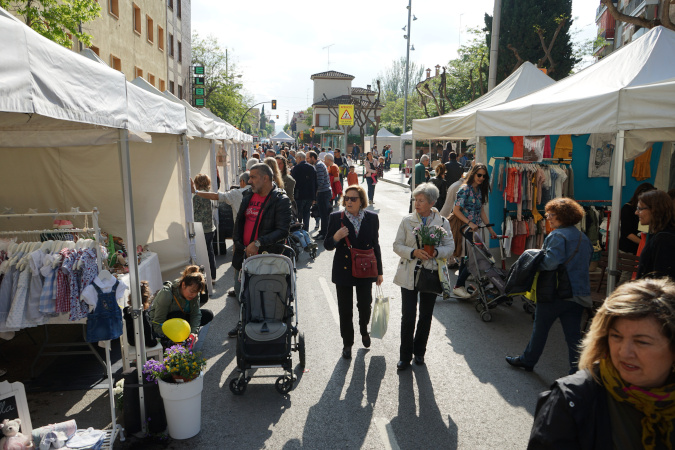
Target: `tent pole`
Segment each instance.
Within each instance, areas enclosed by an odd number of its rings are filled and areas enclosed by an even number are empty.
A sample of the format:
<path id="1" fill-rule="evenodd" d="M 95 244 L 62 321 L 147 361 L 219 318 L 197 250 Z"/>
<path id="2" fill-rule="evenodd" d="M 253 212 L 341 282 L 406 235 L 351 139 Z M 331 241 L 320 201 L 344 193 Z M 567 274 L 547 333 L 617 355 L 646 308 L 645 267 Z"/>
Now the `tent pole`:
<path id="1" fill-rule="evenodd" d="M 615 159 L 613 178 L 614 177 L 614 183 L 612 197 L 612 213 L 610 219 L 609 239 L 608 248 L 608 270 L 607 293 L 608 297 L 613 291 L 617 283 L 619 275 L 616 270 L 618 253 L 619 226 L 621 203 L 621 194 L 623 181 L 622 177 L 625 164 L 624 156 L 625 130 L 620 130 L 617 135 L 616 144 L 613 155 Z"/>
<path id="2" fill-rule="evenodd" d="M 189 147 L 187 136 L 184 134 L 180 136 L 180 143 L 183 162 L 184 177 L 183 190 L 184 190 L 186 222 L 187 226 L 187 234 L 189 246 L 190 261 L 191 265 L 197 262 L 194 223 L 194 215 L 192 201 L 192 197 L 190 185 L 190 176 L 191 172 L 190 168 Z"/>
<path id="3" fill-rule="evenodd" d="M 126 243 L 128 255 L 130 297 L 134 314 L 134 331 L 136 338 L 136 359 L 138 363 L 137 379 L 139 384 L 140 414 L 143 432 L 146 432 L 146 415 L 144 397 L 142 368 L 146 361 L 142 308 L 136 249 L 135 223 L 131 175 L 130 152 L 129 147 L 128 130 L 120 128 L 118 146 L 124 203 L 126 231 Z M 115 417 L 113 410 L 113 422 Z"/>

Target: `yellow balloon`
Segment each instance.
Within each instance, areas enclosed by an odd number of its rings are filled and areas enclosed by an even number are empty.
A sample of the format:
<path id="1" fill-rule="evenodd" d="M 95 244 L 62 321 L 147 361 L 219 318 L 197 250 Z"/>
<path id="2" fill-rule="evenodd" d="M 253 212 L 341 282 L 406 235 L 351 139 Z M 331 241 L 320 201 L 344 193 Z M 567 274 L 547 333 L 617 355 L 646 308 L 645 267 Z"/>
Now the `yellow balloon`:
<path id="1" fill-rule="evenodd" d="M 174 342 L 183 342 L 189 337 L 191 330 L 189 323 L 183 319 L 178 318 L 174 318 L 165 321 L 162 326 L 162 330 L 165 335 Z"/>

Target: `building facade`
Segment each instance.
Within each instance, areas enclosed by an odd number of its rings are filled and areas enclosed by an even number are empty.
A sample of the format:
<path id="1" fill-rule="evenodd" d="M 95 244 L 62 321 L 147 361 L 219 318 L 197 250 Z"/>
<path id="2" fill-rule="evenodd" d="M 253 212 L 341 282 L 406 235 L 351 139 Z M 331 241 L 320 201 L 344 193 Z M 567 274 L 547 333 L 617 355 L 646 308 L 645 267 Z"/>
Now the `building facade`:
<path id="1" fill-rule="evenodd" d="M 382 109 L 382 105 L 375 105 L 377 92 L 371 90 L 370 84 L 366 88 L 352 87 L 352 80 L 356 77 L 336 71 L 328 71 L 315 74 L 310 77 L 313 82 L 313 110 L 312 127 L 326 129 L 338 129 L 338 123 L 336 116 L 340 104 L 352 104 L 364 111 L 368 111 L 368 117 L 374 122 Z M 357 123 L 347 131 L 351 134 L 359 134 L 360 130 Z"/>
<path id="2" fill-rule="evenodd" d="M 91 50 L 111 67 L 124 73 L 128 81 L 140 76 L 160 90 L 166 89 L 167 79 L 166 7 L 163 3 L 151 0 L 136 0 L 132 2 L 121 0 L 101 0 L 101 17 L 82 25 L 83 31 L 92 36 Z M 79 51 L 81 46 L 76 40 L 72 50 Z"/>
<path id="3" fill-rule="evenodd" d="M 624 22 L 616 21 L 604 4 L 600 3 L 596 13 L 596 24 L 598 31 L 599 40 L 594 49 L 594 55 L 597 59 L 601 59 L 619 48 L 631 42 L 646 33 L 648 29 Z M 649 20 L 653 20 L 659 16 L 659 0 L 615 0 L 614 3 L 620 12 L 633 17 L 641 17 Z M 671 22 L 675 17 L 675 9 L 671 4 L 670 11 Z"/>
<path id="4" fill-rule="evenodd" d="M 174 95 L 191 103 L 192 96 L 191 71 L 191 0 L 166 0 L 166 12 L 167 48 L 170 50 L 166 52 L 167 64 L 167 89 Z"/>

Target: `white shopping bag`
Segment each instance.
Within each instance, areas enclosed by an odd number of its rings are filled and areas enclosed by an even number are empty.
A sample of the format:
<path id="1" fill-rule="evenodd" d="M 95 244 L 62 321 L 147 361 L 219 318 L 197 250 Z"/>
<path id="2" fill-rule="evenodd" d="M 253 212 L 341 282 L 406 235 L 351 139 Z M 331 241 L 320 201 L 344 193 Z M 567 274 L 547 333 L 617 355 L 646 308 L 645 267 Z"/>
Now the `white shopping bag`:
<path id="1" fill-rule="evenodd" d="M 385 297 L 380 286 L 376 286 L 376 297 L 373 308 L 372 315 L 370 336 L 373 338 L 382 339 L 386 333 L 389 319 L 389 301 L 388 297 Z"/>

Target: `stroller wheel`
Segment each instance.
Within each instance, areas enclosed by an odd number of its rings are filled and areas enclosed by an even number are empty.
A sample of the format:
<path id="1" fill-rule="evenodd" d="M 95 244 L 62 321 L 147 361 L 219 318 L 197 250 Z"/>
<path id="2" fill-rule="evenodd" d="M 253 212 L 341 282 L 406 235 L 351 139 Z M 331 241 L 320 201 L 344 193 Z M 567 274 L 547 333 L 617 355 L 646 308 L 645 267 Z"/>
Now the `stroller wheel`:
<path id="1" fill-rule="evenodd" d="M 299 332 L 298 343 L 298 348 L 299 360 L 301 367 L 305 367 L 306 360 L 305 358 L 306 352 L 305 341 L 305 337 L 303 332 L 301 332 L 300 334 Z"/>
<path id="2" fill-rule="evenodd" d="M 286 376 L 280 376 L 275 383 L 275 387 L 277 391 L 281 394 L 287 394 L 293 387 L 293 381 L 290 377 Z"/>
<path id="3" fill-rule="evenodd" d="M 477 312 L 482 313 L 485 309 L 485 307 L 482 302 L 480 302 L 480 301 L 476 303 L 475 308 Z"/>
<path id="4" fill-rule="evenodd" d="M 233 394 L 238 395 L 242 395 L 246 390 L 247 386 L 247 382 L 243 380 L 241 382 L 240 380 L 235 378 L 230 381 L 229 386 L 230 389 Z"/>
<path id="5" fill-rule="evenodd" d="M 480 315 L 481 319 L 485 322 L 490 322 L 492 318 L 490 313 L 487 311 L 482 311 Z"/>

